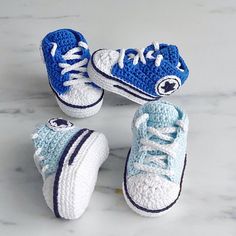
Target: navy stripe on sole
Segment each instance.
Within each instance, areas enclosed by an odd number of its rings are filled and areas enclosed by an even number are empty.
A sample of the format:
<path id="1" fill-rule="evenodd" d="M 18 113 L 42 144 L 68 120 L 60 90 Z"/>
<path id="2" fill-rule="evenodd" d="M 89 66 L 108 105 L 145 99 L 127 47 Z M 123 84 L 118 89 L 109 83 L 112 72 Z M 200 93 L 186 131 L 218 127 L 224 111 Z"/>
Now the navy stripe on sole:
<path id="1" fill-rule="evenodd" d="M 81 140 L 80 142 L 71 156 L 69 160 L 69 163 L 68 163 L 70 166 L 73 162 L 76 156 L 80 150 L 82 146 L 85 142 L 91 135 L 94 131 L 93 130 L 89 130 L 89 132 L 85 135 L 84 136 Z"/>
<path id="2" fill-rule="evenodd" d="M 113 87 L 117 88 L 126 92 L 127 93 L 132 95 L 133 96 L 146 101 L 154 101 L 159 99 L 159 97 L 154 99 L 150 99 L 142 97 L 134 93 L 123 87 L 119 85 L 113 85 Z"/>
<path id="3" fill-rule="evenodd" d="M 93 68 L 96 72 L 100 74 L 104 77 L 108 79 L 110 79 L 114 81 L 119 82 L 122 86 L 122 84 L 129 87 L 130 88 L 135 91 L 146 96 L 150 97 L 152 99 L 156 99 L 159 97 L 151 95 L 146 93 L 127 83 L 125 83 L 125 82 L 114 77 L 110 76 L 106 74 L 102 71 L 97 68 L 93 61 L 94 54 L 99 51 L 103 49 L 98 49 L 100 50 L 95 51 L 92 56 L 91 59 L 91 64 Z"/>
<path id="4" fill-rule="evenodd" d="M 57 171 L 55 177 L 53 189 L 53 207 L 54 213 L 56 217 L 61 218 L 60 213 L 59 215 L 58 204 L 58 192 L 60 176 L 63 168 L 63 163 L 64 165 L 65 158 L 68 152 L 73 144 L 87 129 L 81 129 L 74 135 L 67 145 L 63 152 L 59 162 Z"/>

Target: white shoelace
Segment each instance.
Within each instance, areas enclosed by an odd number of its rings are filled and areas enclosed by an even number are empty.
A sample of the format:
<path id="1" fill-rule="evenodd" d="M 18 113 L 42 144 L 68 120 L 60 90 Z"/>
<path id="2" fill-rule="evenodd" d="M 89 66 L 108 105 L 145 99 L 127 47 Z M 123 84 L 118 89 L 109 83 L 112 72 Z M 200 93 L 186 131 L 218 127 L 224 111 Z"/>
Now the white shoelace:
<path id="1" fill-rule="evenodd" d="M 155 60 L 155 66 L 159 67 L 163 58 L 164 57 L 160 54 L 156 56 L 156 58 L 152 55 L 155 51 L 159 50 L 159 43 L 155 42 L 153 42 L 153 45 L 155 50 L 149 50 L 145 56 L 144 55 L 145 48 L 137 49 L 135 49 L 137 53 L 138 54 L 129 53 L 128 56 L 131 59 L 133 59 L 133 65 L 137 65 L 139 61 L 139 60 L 144 64 L 146 64 L 146 58 Z M 124 59 L 126 51 L 126 49 L 122 49 L 121 48 L 119 57 L 118 62 L 118 64 L 121 69 L 124 67 Z"/>
<path id="2" fill-rule="evenodd" d="M 86 82 L 90 83 L 90 82 L 87 77 L 85 77 L 84 73 L 87 72 L 87 68 L 83 66 L 87 65 L 88 59 L 86 58 L 72 65 L 68 63 L 61 63 L 57 64 L 63 69 L 61 72 L 62 76 L 63 75 L 68 72 L 73 71 L 79 72 L 77 73 L 70 73 L 70 78 L 69 80 L 64 82 L 63 85 L 66 86 L 75 86 L 81 83 L 86 83 Z M 80 41 L 79 43 L 78 41 L 78 47 L 75 47 L 69 50 L 66 54 L 62 55 L 63 60 L 67 60 L 80 59 L 81 57 L 82 56 L 76 53 L 81 52 L 81 47 L 87 49 L 88 49 L 88 45 L 84 42 Z M 57 49 L 57 45 L 56 43 L 52 43 L 53 46 L 51 50 L 51 54 L 54 58 Z M 79 80 L 82 79 L 84 80 Z"/>
<path id="3" fill-rule="evenodd" d="M 177 127 L 168 127 L 160 128 L 148 127 L 147 130 L 148 132 L 165 141 L 170 142 L 170 144 L 160 144 L 154 141 L 150 140 L 146 138 L 141 139 L 140 141 L 143 146 L 141 147 L 141 151 L 144 151 L 142 155 L 146 155 L 147 150 L 148 151 L 159 151 L 165 154 L 161 155 L 145 156 L 144 156 L 143 161 L 134 163 L 134 168 L 143 171 L 150 173 L 154 173 L 159 175 L 172 176 L 175 174 L 172 171 L 168 170 L 165 161 L 169 155 L 172 158 L 176 158 L 176 154 L 175 151 L 177 147 L 178 143 L 174 142 L 175 140 L 174 138 L 170 136 L 172 134 L 176 132 L 177 132 Z M 145 114 L 142 115 L 137 119 L 135 124 L 136 128 L 140 128 L 139 127 L 143 122 L 147 122 L 149 115 L 145 113 Z M 185 130 L 184 123 L 182 120 L 179 120 L 175 123 L 184 130 Z M 150 165 L 152 163 L 156 165 L 155 167 Z"/>

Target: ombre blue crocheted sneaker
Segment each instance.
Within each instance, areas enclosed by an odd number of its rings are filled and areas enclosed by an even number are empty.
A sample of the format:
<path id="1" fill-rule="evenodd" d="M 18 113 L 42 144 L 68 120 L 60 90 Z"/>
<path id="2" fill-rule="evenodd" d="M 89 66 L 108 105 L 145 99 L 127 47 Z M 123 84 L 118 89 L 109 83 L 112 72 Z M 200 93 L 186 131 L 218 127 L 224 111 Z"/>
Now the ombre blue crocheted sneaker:
<path id="1" fill-rule="evenodd" d="M 92 83 L 87 74 L 87 65 L 90 58 L 90 54 L 87 43 L 82 34 L 70 29 L 61 29 L 47 34 L 42 41 L 42 45 L 41 46 L 45 63 L 47 68 L 49 83 L 53 92 L 54 92 L 57 102 L 62 111 L 71 117 L 82 118 L 94 115 L 100 110 L 103 100 L 103 90 Z"/>
<path id="2" fill-rule="evenodd" d="M 83 129 L 77 128 L 70 122 L 61 118 L 52 118 L 44 125 L 38 127 L 32 136 L 35 148 L 34 160 L 36 165 L 44 180 L 43 192 L 47 205 L 54 213 L 56 217 L 68 219 L 75 219 L 81 216 L 87 207 L 96 183 L 98 170 L 108 156 L 109 151 L 107 139 L 103 134 L 87 129 Z"/>
<path id="3" fill-rule="evenodd" d="M 142 49 L 113 50 L 105 49 L 101 49 L 93 53 L 91 60 L 88 66 L 88 73 L 92 81 L 104 89 L 123 96 L 139 104 L 143 104 L 149 101 L 156 100 L 163 96 L 172 94 L 174 92 L 183 84 L 189 75 L 189 71 L 184 61 L 180 55 L 177 47 L 172 45 L 154 43 Z"/>
<path id="4" fill-rule="evenodd" d="M 140 107 L 135 114 L 132 127 L 133 133 L 133 139 L 132 146 L 128 154 L 125 167 L 123 187 L 123 191 L 126 201 L 131 209 L 140 215 L 154 217 L 160 215 L 170 209 L 176 202 L 180 195 L 186 162 L 186 153 L 188 122 L 188 118 L 183 110 L 165 101 L 152 101 Z"/>

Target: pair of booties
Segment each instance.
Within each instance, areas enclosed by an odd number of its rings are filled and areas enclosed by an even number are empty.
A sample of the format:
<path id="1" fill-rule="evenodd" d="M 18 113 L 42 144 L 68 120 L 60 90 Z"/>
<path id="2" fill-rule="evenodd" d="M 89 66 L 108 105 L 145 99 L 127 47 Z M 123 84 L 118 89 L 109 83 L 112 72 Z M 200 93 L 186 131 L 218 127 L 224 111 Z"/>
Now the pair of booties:
<path id="1" fill-rule="evenodd" d="M 103 103 L 104 89 L 111 92 L 121 95 L 139 104 L 143 104 L 147 102 L 156 100 L 164 96 L 169 95 L 176 91 L 185 81 L 189 75 L 189 71 L 176 46 L 154 42 L 146 47 L 139 49 L 134 48 L 113 50 L 107 49 L 100 49 L 96 51 L 90 56 L 89 48 L 86 40 L 82 34 L 76 31 L 69 29 L 61 29 L 47 34 L 42 41 L 41 47 L 43 57 L 48 73 L 49 84 L 55 95 L 58 104 L 62 111 L 71 117 L 82 118 L 91 116 L 97 113 L 100 109 Z"/>
<path id="2" fill-rule="evenodd" d="M 188 118 L 183 110 L 170 103 L 163 101 L 151 101 L 139 107 L 134 116 L 132 124 L 133 140 L 132 145 L 127 156 L 125 167 L 122 187 L 125 199 L 130 208 L 140 215 L 154 217 L 162 214 L 170 209 L 176 202 L 180 195 L 186 162 L 186 151 L 188 122 Z M 38 127 L 35 131 L 32 136 L 35 148 L 34 160 L 36 165 L 44 180 L 43 192 L 47 205 L 54 213 L 56 217 L 68 219 L 75 219 L 80 217 L 84 212 L 88 205 L 96 183 L 99 168 L 109 155 L 109 149 L 108 142 L 104 134 L 84 128 L 75 127 L 71 122 L 60 118 L 52 118 L 45 124 Z"/>

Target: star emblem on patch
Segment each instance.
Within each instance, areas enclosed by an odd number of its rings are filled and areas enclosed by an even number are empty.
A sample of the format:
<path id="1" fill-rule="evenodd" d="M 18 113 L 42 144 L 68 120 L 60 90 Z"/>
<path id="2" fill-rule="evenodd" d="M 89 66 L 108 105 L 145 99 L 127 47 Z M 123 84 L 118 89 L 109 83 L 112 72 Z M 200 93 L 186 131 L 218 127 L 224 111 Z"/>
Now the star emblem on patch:
<path id="1" fill-rule="evenodd" d="M 74 125 L 73 123 L 62 118 L 53 118 L 49 120 L 48 121 L 47 126 L 51 129 L 55 131 L 63 131 L 71 129 L 75 126 Z"/>
<path id="2" fill-rule="evenodd" d="M 181 85 L 181 81 L 178 77 L 174 76 L 167 76 L 157 82 L 156 91 L 158 95 L 162 96 L 169 95 L 176 91 Z"/>

